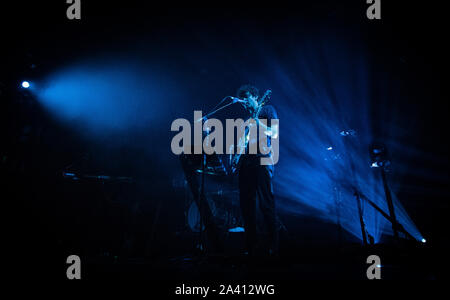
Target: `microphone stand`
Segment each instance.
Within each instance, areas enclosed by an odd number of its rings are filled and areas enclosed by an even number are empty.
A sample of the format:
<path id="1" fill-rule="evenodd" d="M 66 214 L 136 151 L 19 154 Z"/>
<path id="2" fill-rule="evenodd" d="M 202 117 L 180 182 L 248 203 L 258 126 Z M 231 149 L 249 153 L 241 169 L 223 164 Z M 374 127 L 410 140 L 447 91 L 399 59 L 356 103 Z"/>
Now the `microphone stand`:
<path id="1" fill-rule="evenodd" d="M 204 221 L 205 230 L 207 231 L 211 225 L 205 223 L 204 217 L 203 205 L 203 201 L 207 201 L 205 194 L 205 175 L 207 164 L 207 160 L 206 153 L 202 152 L 202 174 L 200 190 L 199 208 L 200 216 L 199 243 L 200 251 L 205 253 L 207 252 L 206 245 L 208 243 L 203 243 L 204 238 L 203 235 L 202 224 Z M 233 104 L 237 103 L 237 101 L 233 101 L 216 109 L 209 113 L 203 117 L 194 122 L 202 122 L 202 133 L 203 131 L 203 122 L 207 121 L 209 117 L 213 115 L 219 111 Z M 207 136 L 206 134 L 207 143 L 209 143 L 209 130 L 207 130 Z M 211 220 L 208 221 L 211 222 Z"/>
<path id="2" fill-rule="evenodd" d="M 213 111 L 209 113 L 200 119 L 199 119 L 194 122 L 199 122 L 204 120 L 205 121 L 211 116 L 218 112 L 219 111 L 233 104 L 238 103 L 237 101 L 233 101 L 229 103 L 221 107 L 220 107 Z"/>

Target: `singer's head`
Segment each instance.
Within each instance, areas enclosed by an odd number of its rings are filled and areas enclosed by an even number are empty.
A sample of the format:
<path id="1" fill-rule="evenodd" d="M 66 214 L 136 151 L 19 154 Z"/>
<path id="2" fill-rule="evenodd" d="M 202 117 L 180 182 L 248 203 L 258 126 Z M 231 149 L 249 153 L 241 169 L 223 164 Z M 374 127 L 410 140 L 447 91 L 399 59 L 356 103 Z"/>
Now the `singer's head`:
<path id="1" fill-rule="evenodd" d="M 242 103 L 245 109 L 249 111 L 250 112 L 256 111 L 258 107 L 259 91 L 257 88 L 251 85 L 245 84 L 247 85 L 243 85 L 238 89 L 237 93 L 237 97 L 245 101 L 245 103 Z"/>

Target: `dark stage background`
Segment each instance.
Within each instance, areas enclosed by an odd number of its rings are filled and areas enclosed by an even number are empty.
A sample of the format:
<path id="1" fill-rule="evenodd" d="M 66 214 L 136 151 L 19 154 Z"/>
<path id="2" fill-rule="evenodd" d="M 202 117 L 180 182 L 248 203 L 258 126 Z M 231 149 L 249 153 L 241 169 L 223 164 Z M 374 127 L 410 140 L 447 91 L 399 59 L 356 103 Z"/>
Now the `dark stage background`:
<path id="1" fill-rule="evenodd" d="M 449 68 L 446 11 L 436 2 L 382 1 L 382 20 L 367 20 L 365 1 L 316 1 L 284 2 L 230 1 L 156 3 L 152 1 L 82 1 L 82 20 L 67 20 L 65 1 L 32 1 L 2 6 L 1 105 L 1 159 L 4 247 L 8 249 L 6 259 L 17 277 L 38 270 L 39 277 L 65 279 L 67 255 L 75 254 L 82 258 L 84 278 L 183 279 L 217 278 L 236 279 L 365 279 L 366 254 L 375 252 L 385 259 L 384 278 L 442 279 L 446 277 L 446 257 L 449 250 L 448 219 L 449 208 L 448 73 Z M 199 261 L 192 258 L 198 236 L 186 223 L 186 191 L 179 159 L 170 152 L 170 125 L 175 118 L 193 119 L 193 109 L 209 111 L 225 96 L 232 95 L 242 83 L 254 83 L 262 90 L 273 88 L 273 105 L 278 109 L 280 120 L 280 161 L 276 168 L 275 191 L 280 218 L 287 230 L 281 241 L 283 261 L 279 266 L 258 271 L 242 271 L 239 255 L 243 247 L 243 234 L 229 234 L 227 260 Z M 362 247 L 351 209 L 342 213 L 347 222 L 340 241 L 334 213 L 325 198 L 331 196 L 324 191 L 331 178 L 322 173 L 331 168 L 322 164 L 318 148 L 339 140 L 339 129 L 357 128 L 365 142 L 379 141 L 388 145 L 393 165 L 389 180 L 406 229 L 410 229 L 417 242 L 400 246 L 393 244 L 389 227 L 373 213 L 370 227 L 378 244 L 368 249 Z M 131 180 L 74 180 L 63 171 L 81 174 L 127 177 Z M 374 198 L 373 179 L 361 176 L 360 182 Z M 235 108 L 220 114 L 219 118 L 238 117 L 243 112 Z M 231 192 L 225 210 L 236 210 L 235 195 Z M 368 154 L 360 152 L 356 161 L 364 170 Z M 222 186 L 232 192 L 236 182 L 230 179 Z M 23 79 L 32 82 L 29 91 L 19 87 Z M 211 191 L 222 189 L 211 184 Z"/>

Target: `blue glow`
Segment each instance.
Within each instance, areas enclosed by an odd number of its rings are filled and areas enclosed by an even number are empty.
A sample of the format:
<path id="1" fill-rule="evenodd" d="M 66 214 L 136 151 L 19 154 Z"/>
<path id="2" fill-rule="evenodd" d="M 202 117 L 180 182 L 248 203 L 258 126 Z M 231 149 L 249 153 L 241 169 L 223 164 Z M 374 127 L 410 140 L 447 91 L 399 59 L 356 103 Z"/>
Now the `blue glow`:
<path id="1" fill-rule="evenodd" d="M 191 118 L 193 109 L 211 107 L 227 93 L 233 93 L 237 84 L 250 81 L 262 89 L 270 87 L 274 91 L 271 102 L 277 110 L 280 120 L 280 159 L 275 168 L 274 186 L 278 209 L 300 217 L 310 215 L 332 223 L 340 223 L 343 228 L 357 238 L 362 239 L 354 189 L 358 190 L 362 198 L 371 200 L 384 211 L 388 211 L 379 168 L 371 168 L 369 145 L 375 139 L 381 139 L 393 155 L 394 174 L 401 179 L 396 181 L 388 177 L 397 218 L 400 224 L 419 241 L 423 238 L 397 197 L 396 192 L 402 188 L 401 175 L 412 173 L 424 176 L 426 171 L 414 168 L 414 162 L 427 159 L 439 161 L 435 156 L 427 158 L 406 139 L 414 130 L 413 117 L 394 105 L 399 98 L 394 87 L 387 90 L 391 78 L 377 77 L 376 85 L 373 81 L 370 60 L 366 55 L 370 51 L 352 42 L 358 38 L 353 34 L 350 42 L 341 37 L 316 35 L 302 37 L 278 53 L 263 39 L 248 50 L 257 63 L 245 65 L 234 62 L 223 66 L 230 70 L 230 78 L 239 78 L 233 84 L 224 79 L 221 65 L 211 67 L 210 75 L 191 78 L 192 72 L 180 68 L 180 76 L 176 82 L 165 79 L 164 72 L 158 72 L 152 65 L 138 66 L 129 61 L 123 62 L 112 61 L 79 63 L 50 76 L 38 94 L 41 103 L 61 119 L 86 134 L 99 135 L 123 130 L 146 129 L 149 133 L 166 132 L 175 118 L 186 117 Z M 367 232 L 379 243 L 383 234 L 392 235 L 391 223 L 363 199 L 362 208 Z M 151 140 L 146 146 L 150 151 L 162 143 L 164 150 L 157 153 L 157 157 L 170 156 L 169 139 L 162 141 Z M 185 60 L 199 68 L 203 52 L 183 51 L 187 52 Z M 213 38 L 208 36 L 205 44 L 216 45 Z M 208 84 L 213 81 L 224 83 L 210 88 Z M 383 116 L 373 116 L 378 111 L 383 111 Z M 186 92 L 186 86 L 192 89 L 191 93 Z M 378 105 L 377 110 L 372 107 L 373 102 Z M 238 40 L 249 40 L 247 35 Z M 218 41 L 216 49 L 222 49 Z M 207 59 L 205 65 L 213 64 Z"/>
<path id="2" fill-rule="evenodd" d="M 131 62 L 113 61 L 86 61 L 66 68 L 48 77 L 40 86 L 37 95 L 41 103 L 58 118 L 62 121 L 70 124 L 84 134 L 90 136 L 107 135 L 141 129 L 154 125 L 161 126 L 161 122 L 168 118 L 168 114 L 173 97 L 177 92 L 170 89 L 170 83 L 164 74 L 159 73 L 155 70 L 144 66 L 137 66 Z"/>
<path id="3" fill-rule="evenodd" d="M 424 243 L 426 243 L 426 239 L 424 238 L 422 238 L 421 242 Z"/>
<path id="4" fill-rule="evenodd" d="M 21 85 L 22 87 L 27 89 L 28 88 L 30 87 L 30 83 L 27 81 L 23 81 Z"/>
<path id="5" fill-rule="evenodd" d="M 369 145 L 376 139 L 382 140 L 391 152 L 396 153 L 394 173 L 401 174 L 408 171 L 404 164 L 405 154 L 413 149 L 412 145 L 400 144 L 401 135 L 409 130 L 410 120 L 398 118 L 395 111 L 375 118 L 372 103 L 380 103 L 379 96 L 387 101 L 384 107 L 391 107 L 395 99 L 379 85 L 373 86 L 370 81 L 370 66 L 364 45 L 355 45 L 327 36 L 322 40 L 318 35 L 312 39 L 300 42 L 296 45 L 289 45 L 291 50 L 283 52 L 283 59 L 291 62 L 287 64 L 269 50 L 261 54 L 265 60 L 264 76 L 272 74 L 268 79 L 249 71 L 248 78 L 256 78 L 257 85 L 270 87 L 274 92 L 271 102 L 276 107 L 280 120 L 280 159 L 275 168 L 274 187 L 279 210 L 299 216 L 299 223 L 302 216 L 312 215 L 325 221 L 341 225 L 348 232 L 358 239 L 362 239 L 357 203 L 354 191 L 358 191 L 362 199 L 361 203 L 366 230 L 374 239 L 374 243 L 379 243 L 383 235 L 392 235 L 392 224 L 364 199 L 370 200 L 385 212 L 389 214 L 380 168 L 371 168 Z M 388 183 L 390 187 L 397 219 L 407 232 L 420 241 L 422 236 L 395 195 L 399 185 L 388 176 Z M 372 99 L 374 93 L 378 95 L 377 99 Z"/>
<path id="6" fill-rule="evenodd" d="M 237 228 L 232 228 L 227 231 L 231 232 L 245 232 L 245 229 L 242 227 L 235 227 Z"/>

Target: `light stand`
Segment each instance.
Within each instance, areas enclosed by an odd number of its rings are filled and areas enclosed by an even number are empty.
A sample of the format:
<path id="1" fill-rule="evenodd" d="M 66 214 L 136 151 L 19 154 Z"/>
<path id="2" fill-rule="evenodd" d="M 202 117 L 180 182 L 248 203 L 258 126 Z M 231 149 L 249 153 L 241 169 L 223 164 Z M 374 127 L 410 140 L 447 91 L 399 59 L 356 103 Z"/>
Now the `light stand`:
<path id="1" fill-rule="evenodd" d="M 389 214 L 389 221 L 391 222 L 393 231 L 394 237 L 397 242 L 399 241 L 398 230 L 398 222 L 396 218 L 391 192 L 387 183 L 386 172 L 390 166 L 390 162 L 387 157 L 387 152 L 385 146 L 381 144 L 373 144 L 370 150 L 372 163 L 371 167 L 379 167 L 381 170 L 381 176 L 383 184 L 385 195 L 386 201 L 388 206 Z"/>

